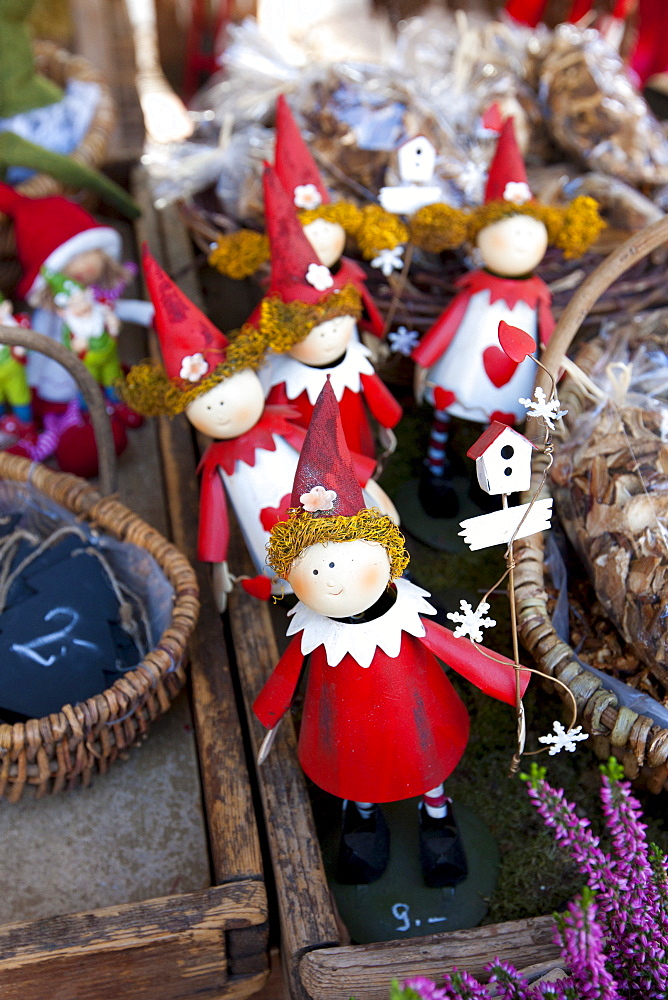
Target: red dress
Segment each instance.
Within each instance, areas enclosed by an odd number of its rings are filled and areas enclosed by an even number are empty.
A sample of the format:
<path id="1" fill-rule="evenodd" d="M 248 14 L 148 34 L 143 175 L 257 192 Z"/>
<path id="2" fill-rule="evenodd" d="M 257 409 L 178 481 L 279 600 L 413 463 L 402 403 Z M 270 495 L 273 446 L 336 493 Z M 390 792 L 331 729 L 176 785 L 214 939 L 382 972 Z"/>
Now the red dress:
<path id="1" fill-rule="evenodd" d="M 436 655 L 491 696 L 515 705 L 515 677 L 512 662 L 492 652 L 490 660 L 480 647 L 429 620 L 424 621 L 420 615 L 436 613 L 424 599 L 429 594 L 405 580 L 397 580 L 397 600 L 387 613 L 367 624 L 347 624 L 323 617 L 299 604 L 287 633 L 297 633 L 254 703 L 254 711 L 262 723 L 271 729 L 289 707 L 307 653 L 311 653 L 298 748 L 299 760 L 306 774 L 320 787 L 341 798 L 372 802 L 394 801 L 421 794 L 441 783 L 456 767 L 468 742 L 469 722 L 466 709 L 448 679 Z M 522 673 L 522 691 L 530 675 Z"/>

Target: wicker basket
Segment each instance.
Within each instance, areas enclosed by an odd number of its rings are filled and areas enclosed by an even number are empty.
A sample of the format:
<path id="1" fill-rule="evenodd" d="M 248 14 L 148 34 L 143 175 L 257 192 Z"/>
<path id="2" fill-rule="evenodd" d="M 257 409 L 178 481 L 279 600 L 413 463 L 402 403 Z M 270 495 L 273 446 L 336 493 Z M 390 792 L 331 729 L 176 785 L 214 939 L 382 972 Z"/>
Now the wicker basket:
<path id="1" fill-rule="evenodd" d="M 166 711 L 185 681 L 184 655 L 187 642 L 197 620 L 199 609 L 198 588 L 194 571 L 184 556 L 165 538 L 115 498 L 103 495 L 87 482 L 69 474 L 55 472 L 27 459 L 0 452 L 0 477 L 2 490 L 31 494 L 31 501 L 51 519 L 74 522 L 124 543 L 130 543 L 152 556 L 151 568 L 172 590 L 166 625 L 154 647 L 137 667 L 124 674 L 110 688 L 76 705 L 64 705 L 60 711 L 46 717 L 12 725 L 0 723 L 0 795 L 15 803 L 29 787 L 39 796 L 88 784 L 94 772 L 105 773 L 111 763 L 144 737 L 151 722 Z M 67 349 L 31 331 L 0 327 L 1 342 L 21 343 L 33 349 L 39 344 L 49 355 L 67 363 L 90 405 L 91 417 L 97 437 L 110 440 L 110 432 L 99 390 L 83 364 Z M 113 462 L 113 446 L 100 450 L 100 463 Z M 106 468 L 101 478 L 109 484 L 114 475 Z"/>
<path id="2" fill-rule="evenodd" d="M 616 695 L 604 687 L 600 679 L 581 665 L 571 647 L 560 639 L 553 628 L 548 610 L 548 595 L 546 591 L 543 535 L 536 535 L 515 542 L 515 573 L 518 622 L 523 643 L 536 659 L 542 670 L 566 684 L 574 695 L 584 727 L 593 737 L 594 749 L 603 759 L 612 753 L 622 762 L 627 778 L 639 778 L 655 794 L 668 787 L 668 729 L 662 728 L 651 719 L 619 704 Z M 542 360 L 552 373 L 556 374 L 573 338 L 593 305 L 617 277 L 668 240 L 668 217 L 665 217 L 623 244 L 589 276 L 572 299 L 561 317 Z M 578 389 L 565 379 L 559 391 L 560 400 L 569 410 L 572 419 L 581 403 Z M 542 467 L 534 471 L 534 484 L 539 484 L 542 477 Z M 545 390 L 546 378 L 539 382 Z"/>
<path id="3" fill-rule="evenodd" d="M 104 162 L 116 119 L 115 107 L 109 86 L 100 72 L 83 57 L 70 54 L 51 42 L 42 41 L 33 43 L 36 70 L 50 79 L 60 87 L 64 87 L 68 80 L 73 79 L 97 83 L 100 88 L 100 99 L 86 136 L 71 155 L 72 159 L 90 168 L 97 168 Z M 0 213 L 0 288 L 7 290 L 12 289 L 21 276 L 21 269 L 17 260 L 13 224 L 4 214 Z M 45 197 L 63 193 L 65 189 L 61 183 L 47 174 L 36 174 L 16 187 L 20 193 L 33 198 Z"/>

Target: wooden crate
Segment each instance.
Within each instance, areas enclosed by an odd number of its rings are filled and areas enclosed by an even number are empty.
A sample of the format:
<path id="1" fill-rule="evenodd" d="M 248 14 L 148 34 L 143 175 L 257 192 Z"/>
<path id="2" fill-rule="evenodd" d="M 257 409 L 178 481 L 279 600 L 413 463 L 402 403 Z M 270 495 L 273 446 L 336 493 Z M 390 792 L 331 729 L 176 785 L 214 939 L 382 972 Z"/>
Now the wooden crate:
<path id="1" fill-rule="evenodd" d="M 201 616 L 190 645 L 191 711 L 195 729 L 208 838 L 211 885 L 201 890 L 59 916 L 0 926 L 0 994 L 4 1000 L 119 1000 L 218 1000 L 249 997 L 262 987 L 268 976 L 268 910 L 261 855 L 251 790 L 222 623 L 214 607 L 208 576 L 198 568 L 202 602 Z M 141 514 L 158 525 L 170 523 L 173 542 L 197 565 L 195 556 L 198 499 L 193 446 L 180 421 L 160 427 L 162 461 L 157 444 L 142 454 L 138 480 L 122 485 L 122 494 Z M 165 266 L 172 267 L 179 247 L 148 212 L 147 223 L 140 226 L 139 239 L 148 238 L 153 251 Z M 157 441 L 156 427 L 150 426 L 151 440 Z"/>
<path id="2" fill-rule="evenodd" d="M 454 965 L 476 973 L 494 956 L 511 961 L 519 968 L 534 967 L 534 976 L 556 967 L 559 953 L 553 942 L 553 918 L 541 917 L 411 939 L 364 945 L 343 945 L 326 878 L 305 780 L 297 759 L 295 734 L 290 719 L 286 716 L 267 761 L 257 771 L 276 889 L 280 924 L 280 947 L 286 991 L 296 1000 L 350 1000 L 350 996 L 370 1000 L 387 1000 L 390 981 L 418 974 L 438 978 Z M 265 731 L 252 712 L 251 705 L 279 657 L 269 606 L 240 590 L 230 595 L 228 613 L 232 654 L 241 682 L 251 743 L 255 758 Z M 199 306 L 202 302 L 194 260 L 187 261 L 187 238 L 174 209 L 155 214 L 170 233 L 171 248 L 180 247 L 166 270 Z M 229 562 L 236 574 L 256 574 L 233 517 Z M 170 425 L 174 434 L 176 419 Z"/>

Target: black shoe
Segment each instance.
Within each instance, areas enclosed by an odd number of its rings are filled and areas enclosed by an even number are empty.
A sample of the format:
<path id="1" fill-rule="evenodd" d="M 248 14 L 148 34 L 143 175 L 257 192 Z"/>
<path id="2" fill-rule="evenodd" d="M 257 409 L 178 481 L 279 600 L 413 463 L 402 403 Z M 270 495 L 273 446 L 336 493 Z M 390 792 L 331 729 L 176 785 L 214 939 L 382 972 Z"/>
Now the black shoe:
<path id="1" fill-rule="evenodd" d="M 380 878 L 386 869 L 389 858 L 389 830 L 381 809 L 375 804 L 371 815 L 367 820 L 362 817 L 353 801 L 346 801 L 343 805 L 342 830 L 336 874 L 337 881 L 342 884 L 368 884 Z"/>
<path id="2" fill-rule="evenodd" d="M 429 516 L 435 518 L 452 518 L 456 516 L 459 510 L 459 501 L 449 475 L 436 475 L 426 466 L 420 478 L 418 489 L 418 498 L 424 512 Z"/>
<path id="3" fill-rule="evenodd" d="M 466 859 L 459 832 L 450 803 L 445 817 L 437 818 L 430 816 L 422 801 L 419 806 L 419 842 L 420 858 L 423 876 L 426 885 L 432 887 L 452 886 L 466 878 L 468 871 Z"/>

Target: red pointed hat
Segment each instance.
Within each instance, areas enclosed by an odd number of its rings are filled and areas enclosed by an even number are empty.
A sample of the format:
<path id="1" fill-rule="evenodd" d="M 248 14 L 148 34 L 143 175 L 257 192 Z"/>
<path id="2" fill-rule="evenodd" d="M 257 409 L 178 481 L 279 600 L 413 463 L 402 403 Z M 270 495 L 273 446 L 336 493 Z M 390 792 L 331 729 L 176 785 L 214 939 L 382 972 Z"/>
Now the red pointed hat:
<path id="1" fill-rule="evenodd" d="M 28 298 L 43 286 L 44 280 L 40 273 L 42 267 L 62 272 L 74 256 L 90 250 L 100 249 L 116 260 L 120 259 L 122 244 L 121 235 L 112 227 L 100 225 L 90 214 L 78 205 L 61 196 L 55 196 L 33 199 L 21 194 L 10 186 L 0 182 L 0 210 L 13 220 L 18 259 L 23 273 L 15 291 L 22 298 Z"/>
<path id="2" fill-rule="evenodd" d="M 485 192 L 485 203 L 496 201 L 514 202 L 519 205 L 534 200 L 528 184 L 525 165 L 516 140 L 513 120 L 511 116 L 503 122 L 494 156 L 491 162 Z"/>
<path id="3" fill-rule="evenodd" d="M 329 269 L 320 263 L 299 222 L 295 208 L 282 185 L 274 168 L 265 163 L 264 176 L 265 221 L 271 252 L 271 271 L 269 293 L 280 296 L 285 302 L 299 301 L 309 304 L 317 304 L 340 287 Z"/>
<path id="4" fill-rule="evenodd" d="M 285 96 L 281 94 L 278 98 L 276 108 L 276 128 L 275 169 L 281 183 L 291 200 L 295 208 L 312 209 L 330 202 L 329 194 L 323 182 L 317 165 L 295 121 Z"/>
<path id="5" fill-rule="evenodd" d="M 166 373 L 170 379 L 180 379 L 195 385 L 212 372 L 217 366 L 225 361 L 225 352 L 228 341 L 222 333 L 188 298 L 169 277 L 144 245 L 142 249 L 142 261 L 147 289 L 156 310 L 153 323 L 159 339 Z"/>
<path id="6" fill-rule="evenodd" d="M 293 508 L 301 508 L 316 517 L 337 516 L 353 516 L 365 507 L 362 491 L 354 471 L 342 427 L 339 406 L 328 377 L 316 402 L 301 451 L 295 476 L 290 505 Z"/>

